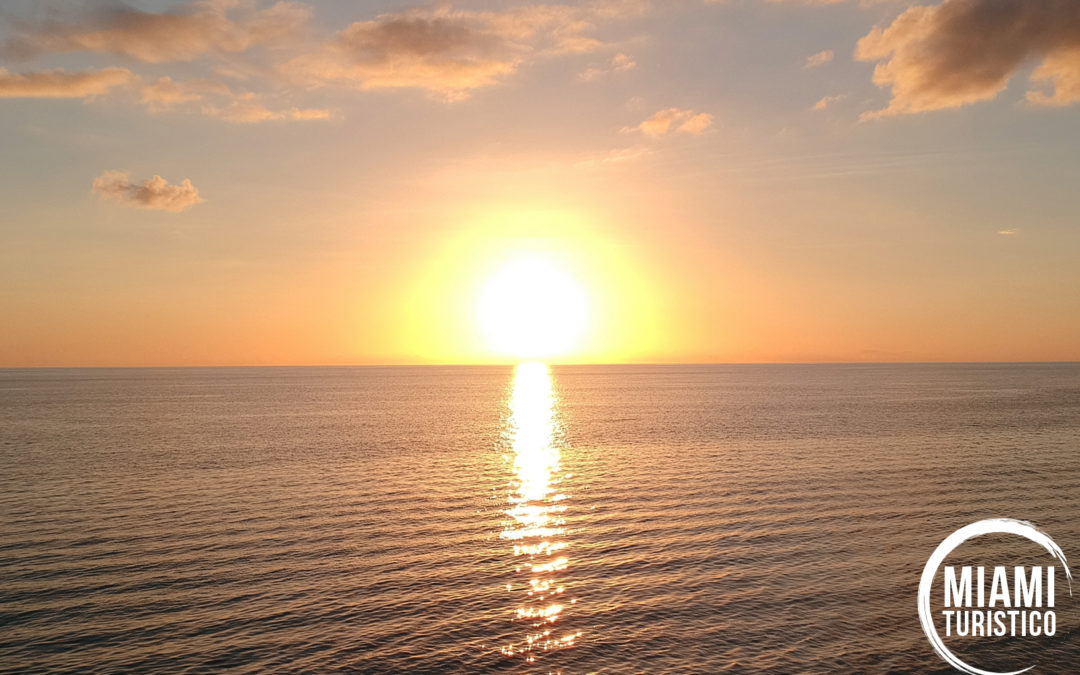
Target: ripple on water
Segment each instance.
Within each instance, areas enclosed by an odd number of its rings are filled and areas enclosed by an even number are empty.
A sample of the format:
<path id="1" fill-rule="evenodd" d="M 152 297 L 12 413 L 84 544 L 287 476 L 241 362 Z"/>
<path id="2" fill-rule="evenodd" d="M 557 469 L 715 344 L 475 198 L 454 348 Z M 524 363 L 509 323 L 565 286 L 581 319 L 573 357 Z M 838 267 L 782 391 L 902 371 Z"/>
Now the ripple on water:
<path id="1" fill-rule="evenodd" d="M 1074 365 L 988 366 L 807 366 L 196 369 L 0 371 L 0 668 L 33 671 L 202 669 L 523 672 L 946 672 L 923 638 L 914 607 L 918 579 L 928 554 L 948 532 L 982 517 L 1009 516 L 1036 521 L 1069 553 L 1080 551 L 1080 435 L 1080 367 Z M 1058 622 L 1073 628 L 1049 642 L 986 646 L 979 658 L 1040 662 L 1039 673 L 1073 662 L 1080 651 L 1080 616 L 1070 609 Z"/>

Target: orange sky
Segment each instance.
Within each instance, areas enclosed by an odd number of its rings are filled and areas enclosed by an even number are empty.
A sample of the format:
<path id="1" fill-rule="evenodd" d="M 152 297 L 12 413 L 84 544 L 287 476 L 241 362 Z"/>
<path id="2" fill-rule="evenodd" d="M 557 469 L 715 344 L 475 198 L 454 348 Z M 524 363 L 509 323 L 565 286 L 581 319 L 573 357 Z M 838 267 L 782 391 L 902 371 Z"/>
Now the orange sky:
<path id="1" fill-rule="evenodd" d="M 47 15 L 37 2 L 12 2 L 0 25 L 0 366 L 495 363 L 538 357 L 557 362 L 1007 361 L 1080 360 L 1080 233 L 1076 228 L 1080 26 L 1060 4 L 1035 2 L 1000 8 L 1000 22 L 984 25 L 986 0 L 931 2 L 656 2 L 599 0 L 585 3 L 306 3 L 140 2 L 122 16 L 85 7 Z M 975 56 L 953 52 L 973 39 L 986 41 Z"/>

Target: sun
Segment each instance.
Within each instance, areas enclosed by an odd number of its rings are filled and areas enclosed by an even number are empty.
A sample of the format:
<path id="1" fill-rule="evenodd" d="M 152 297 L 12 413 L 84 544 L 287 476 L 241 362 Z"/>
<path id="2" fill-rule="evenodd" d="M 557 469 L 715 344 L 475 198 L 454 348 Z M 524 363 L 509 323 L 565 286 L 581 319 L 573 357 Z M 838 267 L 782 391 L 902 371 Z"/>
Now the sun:
<path id="1" fill-rule="evenodd" d="M 498 355 L 529 359 L 554 357 L 565 354 L 580 346 L 588 318 L 588 299 L 583 285 L 550 253 L 521 253 L 503 262 L 482 285 L 477 299 L 476 314 L 479 328 L 490 349 Z"/>

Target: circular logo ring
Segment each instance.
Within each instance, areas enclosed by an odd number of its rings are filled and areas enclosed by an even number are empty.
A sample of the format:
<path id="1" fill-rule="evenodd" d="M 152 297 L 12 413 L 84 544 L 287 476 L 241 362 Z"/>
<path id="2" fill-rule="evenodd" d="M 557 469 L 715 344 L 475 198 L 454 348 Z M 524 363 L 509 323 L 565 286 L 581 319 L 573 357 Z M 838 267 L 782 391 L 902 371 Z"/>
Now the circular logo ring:
<path id="1" fill-rule="evenodd" d="M 1069 583 L 1069 594 L 1072 595 L 1071 584 L 1072 578 L 1064 553 L 1049 536 L 1030 522 L 1004 518 L 980 520 L 956 531 L 940 543 L 928 560 L 922 574 L 918 595 L 918 608 L 921 625 L 933 648 L 942 659 L 958 670 L 971 675 L 1017 675 L 1031 669 L 1034 665 L 1021 670 L 1005 672 L 983 670 L 967 664 L 950 651 L 941 639 L 933 622 L 930 606 L 930 591 L 938 569 L 946 557 L 961 544 L 969 539 L 986 534 L 1011 534 L 1020 536 L 1040 545 L 1061 562 Z"/>

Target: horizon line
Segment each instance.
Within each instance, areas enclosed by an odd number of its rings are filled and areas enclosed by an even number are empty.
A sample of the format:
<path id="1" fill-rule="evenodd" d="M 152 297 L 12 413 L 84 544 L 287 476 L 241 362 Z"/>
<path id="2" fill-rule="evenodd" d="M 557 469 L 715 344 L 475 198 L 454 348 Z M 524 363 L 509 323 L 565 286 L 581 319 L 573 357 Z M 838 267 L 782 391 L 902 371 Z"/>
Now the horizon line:
<path id="1" fill-rule="evenodd" d="M 1069 365 L 1080 364 L 1080 360 L 973 360 L 967 361 L 947 360 L 898 361 L 707 361 L 605 362 L 550 362 L 543 359 L 522 359 L 514 361 L 491 363 L 323 363 L 301 364 L 290 363 L 272 364 L 222 364 L 144 365 L 0 365 L 0 370 L 26 370 L 125 369 L 130 370 L 149 369 L 304 368 L 497 368 L 514 367 L 523 363 L 539 362 L 552 367 L 667 366 L 817 366 L 840 365 L 862 366 L 903 365 Z"/>

